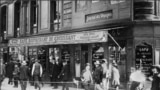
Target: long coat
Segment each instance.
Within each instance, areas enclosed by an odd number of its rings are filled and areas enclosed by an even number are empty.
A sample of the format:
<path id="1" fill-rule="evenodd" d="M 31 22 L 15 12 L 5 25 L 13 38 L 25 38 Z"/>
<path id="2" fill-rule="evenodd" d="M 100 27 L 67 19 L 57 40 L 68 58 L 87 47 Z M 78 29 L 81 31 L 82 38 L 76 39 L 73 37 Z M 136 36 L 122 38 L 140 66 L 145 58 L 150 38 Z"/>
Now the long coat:
<path id="1" fill-rule="evenodd" d="M 29 69 L 26 65 L 22 65 L 20 68 L 20 75 L 19 76 L 20 80 L 28 80 L 29 76 Z"/>
<path id="2" fill-rule="evenodd" d="M 63 66 L 61 71 L 59 75 L 63 82 L 64 81 L 68 81 L 69 79 L 69 74 L 70 76 L 69 72 L 70 74 L 70 69 L 68 64 L 67 64 Z"/>
<path id="3" fill-rule="evenodd" d="M 51 73 L 52 77 L 52 79 L 57 79 L 59 74 L 60 74 L 62 68 L 62 64 L 60 63 L 56 63 L 52 65 Z"/>
<path id="4" fill-rule="evenodd" d="M 97 68 L 96 66 L 94 73 L 93 74 L 93 78 L 96 84 L 100 84 L 102 82 L 103 74 L 102 68 L 103 67 L 99 66 Z"/>
<path id="5" fill-rule="evenodd" d="M 160 85 L 159 87 L 160 83 L 160 77 L 158 77 L 158 74 L 154 74 L 153 77 L 152 85 L 151 90 L 160 90 Z"/>
<path id="6" fill-rule="evenodd" d="M 7 77 L 12 78 L 13 76 L 14 67 L 14 63 L 13 62 L 9 62 L 6 66 L 6 73 Z"/>

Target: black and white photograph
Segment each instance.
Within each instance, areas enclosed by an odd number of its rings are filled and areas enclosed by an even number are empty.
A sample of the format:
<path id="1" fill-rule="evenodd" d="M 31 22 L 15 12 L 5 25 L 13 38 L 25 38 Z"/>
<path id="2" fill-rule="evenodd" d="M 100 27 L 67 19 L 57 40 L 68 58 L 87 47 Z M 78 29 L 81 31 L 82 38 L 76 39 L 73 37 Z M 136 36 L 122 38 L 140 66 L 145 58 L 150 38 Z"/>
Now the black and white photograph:
<path id="1" fill-rule="evenodd" d="M 0 90 L 160 90 L 160 0 L 0 0 Z"/>

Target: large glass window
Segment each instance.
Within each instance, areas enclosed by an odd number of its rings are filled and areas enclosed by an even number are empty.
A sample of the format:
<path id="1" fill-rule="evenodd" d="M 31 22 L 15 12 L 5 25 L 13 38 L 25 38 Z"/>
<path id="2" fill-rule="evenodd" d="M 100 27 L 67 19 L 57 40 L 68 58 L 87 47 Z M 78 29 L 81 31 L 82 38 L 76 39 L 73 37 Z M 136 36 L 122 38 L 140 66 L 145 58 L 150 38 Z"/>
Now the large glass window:
<path id="1" fill-rule="evenodd" d="M 53 30 L 51 31 L 59 31 L 59 30 L 61 27 L 61 19 L 62 5 L 62 1 L 60 0 L 51 0 L 50 3 L 51 1 L 50 5 L 51 3 L 50 11 L 51 9 L 50 13 L 51 11 L 51 22 L 52 28 Z"/>
<path id="2" fill-rule="evenodd" d="M 37 34 L 37 26 L 38 22 L 37 24 L 38 20 L 38 4 L 36 0 L 31 0 L 31 8 L 30 12 L 31 16 L 30 20 L 31 22 L 31 34 Z"/>
<path id="3" fill-rule="evenodd" d="M 20 5 L 21 5 L 20 1 L 16 1 L 18 2 L 15 2 L 14 15 L 14 37 L 19 37 L 20 33 Z"/>
<path id="4" fill-rule="evenodd" d="M 4 40 L 6 40 L 6 34 L 7 20 L 7 7 L 5 6 L 4 5 L 1 9 L 1 32 L 0 30 L 1 34 L 1 38 L 2 42 Z"/>

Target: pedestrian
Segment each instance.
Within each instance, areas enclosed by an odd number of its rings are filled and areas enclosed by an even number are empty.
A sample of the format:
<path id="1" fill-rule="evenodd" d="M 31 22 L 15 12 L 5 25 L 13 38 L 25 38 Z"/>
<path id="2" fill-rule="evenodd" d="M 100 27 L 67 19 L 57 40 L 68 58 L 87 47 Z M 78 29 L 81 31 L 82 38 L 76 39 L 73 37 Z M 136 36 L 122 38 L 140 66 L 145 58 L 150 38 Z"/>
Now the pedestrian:
<path id="1" fill-rule="evenodd" d="M 20 72 L 19 69 L 18 64 L 13 65 L 15 66 L 14 69 L 13 73 L 14 85 L 15 88 L 19 88 L 18 87 L 19 73 Z"/>
<path id="2" fill-rule="evenodd" d="M 108 66 L 107 63 L 108 65 L 107 59 L 102 59 L 102 64 L 101 64 L 103 71 L 103 77 L 102 82 L 103 88 L 104 90 L 108 90 L 109 88 L 109 82 L 111 75 L 111 74 L 108 67 L 106 66 Z"/>
<path id="3" fill-rule="evenodd" d="M 8 84 L 11 84 L 12 86 L 12 82 L 13 76 L 14 66 L 13 59 L 10 59 L 9 63 L 6 65 L 6 74 L 9 79 Z"/>
<path id="4" fill-rule="evenodd" d="M 112 85 L 113 85 L 115 89 L 116 87 L 116 90 L 119 90 L 120 80 L 120 74 L 118 68 L 118 66 L 116 62 L 113 63 L 112 73 L 113 77 L 112 81 Z"/>
<path id="5" fill-rule="evenodd" d="M 66 90 L 64 89 L 69 90 L 68 85 L 68 83 L 64 83 L 69 81 L 69 77 L 70 73 L 69 75 L 70 71 L 69 65 L 67 61 L 63 61 L 63 66 L 61 71 L 59 75 L 58 74 L 58 78 L 61 78 L 63 82 L 62 89 L 62 90 Z"/>
<path id="6" fill-rule="evenodd" d="M 53 71 L 55 60 L 52 58 L 50 58 L 49 67 L 49 72 L 50 76 L 51 86 L 55 85 L 53 83 L 53 78 L 52 80 L 53 76 L 52 78 Z"/>
<path id="7" fill-rule="evenodd" d="M 0 90 L 1 90 L 1 86 L 3 81 L 5 77 L 6 72 L 5 68 L 5 64 L 2 63 L 4 62 L 0 62 Z M 1 61 L 3 61 L 2 58 Z"/>
<path id="8" fill-rule="evenodd" d="M 26 61 L 23 61 L 21 66 L 20 67 L 20 73 L 19 78 L 20 80 L 21 90 L 26 90 L 27 86 L 27 82 L 29 78 L 29 70 L 28 66 L 25 65 L 27 64 Z"/>
<path id="9" fill-rule="evenodd" d="M 38 59 L 36 59 L 34 65 L 33 63 L 32 71 L 32 75 L 34 78 L 34 85 L 36 90 L 38 86 L 39 90 L 41 90 L 40 81 L 41 76 L 42 78 L 42 73 L 43 73 L 41 64 L 40 64 Z"/>
<path id="10" fill-rule="evenodd" d="M 99 90 L 103 90 L 102 86 L 101 86 L 103 75 L 102 65 L 101 67 L 100 62 L 99 60 L 96 60 L 94 64 L 95 64 L 95 69 L 93 73 L 93 79 L 95 83 L 95 88 Z"/>
<path id="11" fill-rule="evenodd" d="M 149 80 L 151 80 L 152 81 L 151 90 L 160 90 L 160 68 L 156 66 L 153 66 L 152 68 L 152 72 L 153 74 L 150 78 L 149 76 Z"/>
<path id="12" fill-rule="evenodd" d="M 52 72 L 52 80 L 54 83 L 54 89 L 58 88 L 58 83 L 55 83 L 59 81 L 58 75 L 60 74 L 62 68 L 62 64 L 60 63 L 58 59 L 52 62 L 55 62 L 53 63 Z"/>
<path id="13" fill-rule="evenodd" d="M 131 83 L 130 90 L 138 90 L 136 89 L 141 90 L 143 88 L 145 80 L 146 80 L 145 74 L 142 72 L 142 68 L 141 67 L 137 67 L 137 70 L 131 73 L 130 78 Z"/>
<path id="14" fill-rule="evenodd" d="M 91 74 L 90 65 L 91 64 L 87 63 L 85 68 L 82 72 L 81 78 L 82 84 L 85 90 L 90 90 L 90 84 L 93 83 L 92 72 Z"/>
<path id="15" fill-rule="evenodd" d="M 29 82 L 31 86 L 34 86 L 34 79 L 32 75 L 31 76 L 32 70 L 32 68 L 35 61 L 33 57 L 31 60 L 30 58 L 29 67 L 29 73 L 30 71 L 29 78 Z"/>

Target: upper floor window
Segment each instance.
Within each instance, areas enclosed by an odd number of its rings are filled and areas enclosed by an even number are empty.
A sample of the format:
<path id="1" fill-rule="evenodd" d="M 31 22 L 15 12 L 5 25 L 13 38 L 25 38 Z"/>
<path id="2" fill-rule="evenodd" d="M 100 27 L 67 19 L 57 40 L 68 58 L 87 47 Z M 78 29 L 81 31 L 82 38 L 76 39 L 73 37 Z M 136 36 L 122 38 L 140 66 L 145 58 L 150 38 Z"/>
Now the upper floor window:
<path id="1" fill-rule="evenodd" d="M 77 0 L 76 3 L 76 11 L 83 10 L 85 7 L 87 3 L 85 0 Z"/>
<path id="2" fill-rule="evenodd" d="M 62 1 L 60 0 L 52 0 L 50 1 L 51 7 L 50 8 L 51 12 L 50 10 L 51 16 L 51 22 L 52 28 L 51 26 L 52 29 L 50 30 L 55 31 L 59 31 L 61 27 L 61 17 L 62 13 L 61 15 L 62 9 Z"/>
<path id="3" fill-rule="evenodd" d="M 31 34 L 37 34 L 38 28 L 37 29 L 38 23 L 37 24 L 38 20 L 38 5 L 37 0 L 31 0 L 31 5 L 30 10 L 31 8 L 30 13 L 31 18 L 30 19 L 31 23 L 30 21 L 31 25 L 30 23 L 31 27 L 31 32 L 30 30 Z"/>
<path id="4" fill-rule="evenodd" d="M 92 0 L 92 3 L 100 2 L 100 0 Z"/>
<path id="5" fill-rule="evenodd" d="M 15 2 L 14 7 L 14 37 L 19 37 L 20 35 L 20 5 L 21 5 L 20 1 L 16 1 L 18 2 Z"/>
<path id="6" fill-rule="evenodd" d="M 125 0 L 110 0 L 110 4 L 116 4 L 127 1 Z"/>
<path id="7" fill-rule="evenodd" d="M 0 21 L 1 19 L 1 26 L 0 24 L 1 27 L 0 28 L 1 32 L 0 30 L 1 36 L 1 40 L 3 40 L 1 41 L 6 40 L 6 31 L 7 27 L 6 29 L 7 25 L 7 8 L 8 7 L 4 6 L 1 8 L 1 16 Z"/>

